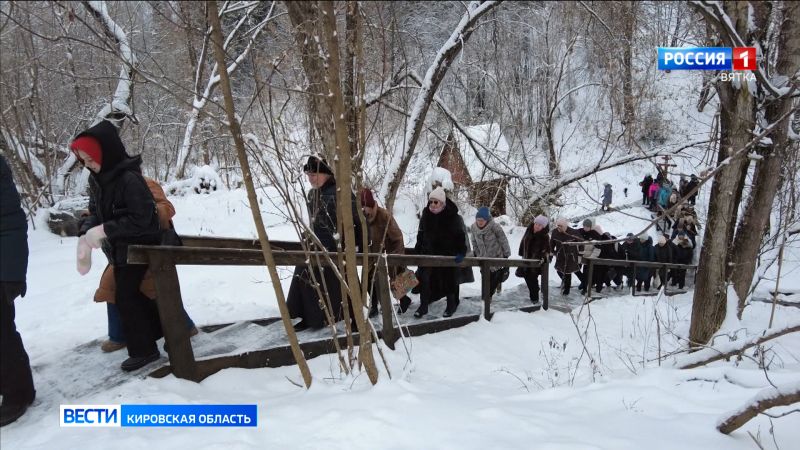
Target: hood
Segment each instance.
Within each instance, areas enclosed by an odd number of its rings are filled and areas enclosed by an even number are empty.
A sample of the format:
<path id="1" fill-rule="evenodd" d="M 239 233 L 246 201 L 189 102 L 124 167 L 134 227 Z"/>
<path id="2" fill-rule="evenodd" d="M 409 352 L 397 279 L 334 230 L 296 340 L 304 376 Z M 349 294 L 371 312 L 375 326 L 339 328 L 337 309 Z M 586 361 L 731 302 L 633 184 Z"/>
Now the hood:
<path id="1" fill-rule="evenodd" d="M 116 168 L 121 162 L 130 158 L 119 136 L 117 128 L 110 121 L 104 120 L 74 137 L 77 138 L 83 136 L 90 136 L 96 139 L 100 144 L 102 152 L 102 161 L 100 173 L 104 173 L 109 172 Z"/>

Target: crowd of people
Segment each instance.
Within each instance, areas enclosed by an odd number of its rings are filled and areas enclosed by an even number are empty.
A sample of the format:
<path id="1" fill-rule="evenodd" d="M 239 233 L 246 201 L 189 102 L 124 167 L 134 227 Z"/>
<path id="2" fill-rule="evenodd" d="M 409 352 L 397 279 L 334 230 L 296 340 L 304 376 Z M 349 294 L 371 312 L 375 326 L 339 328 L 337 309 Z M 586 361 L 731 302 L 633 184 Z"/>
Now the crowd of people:
<path id="1" fill-rule="evenodd" d="M 176 211 L 157 183 L 142 176 L 140 156 L 129 156 L 114 125 L 105 120 L 76 136 L 69 146 L 78 162 L 89 170 L 90 205 L 81 223 L 77 251 L 77 269 L 83 276 L 90 271 L 92 250 L 101 248 L 108 261 L 94 300 L 107 303 L 109 338 L 100 345 L 106 353 L 127 348 L 128 358 L 120 365 L 123 371 L 134 371 L 160 358 L 156 341 L 163 336 L 152 278 L 147 266 L 126 263 L 129 245 L 181 245 L 171 220 Z M 643 203 L 664 217 L 655 244 L 650 236 L 629 234 L 621 241 L 588 218 L 580 229 L 571 228 L 566 218 L 559 218 L 551 231 L 549 218 L 537 215 L 526 229 L 517 253 L 524 259 L 554 260 L 563 295 L 570 294 L 573 273 L 578 277 L 581 294 L 591 285 L 599 293 L 606 286 L 621 287 L 626 276 L 628 286 L 647 291 L 668 282 L 681 288 L 685 285 L 685 270 L 656 270 L 640 267 L 634 272 L 595 264 L 590 280 L 587 267 L 581 267 L 581 256 L 620 260 L 691 264 L 697 235 L 696 215 L 692 207 L 696 197 L 697 177 L 682 181 L 678 191 L 664 175 L 653 179 L 649 175 L 642 181 Z M 414 314 L 417 319 L 428 314 L 430 303 L 446 298 L 445 318 L 454 315 L 460 304 L 459 284 L 473 281 L 472 267 L 458 267 L 467 255 L 482 258 L 508 258 L 512 255 L 507 235 L 486 206 L 478 208 L 474 222 L 468 230 L 457 206 L 442 186 L 432 186 L 420 215 L 414 251 L 417 255 L 449 256 L 455 264 L 444 266 L 421 266 L 412 274 L 406 267 L 388 266 L 389 283 L 410 282 L 408 288 L 393 289 L 402 315 L 411 307 L 410 289 L 419 294 L 419 305 Z M 20 418 L 35 397 L 29 360 L 14 322 L 14 299 L 26 294 L 27 246 L 27 221 L 6 160 L 0 157 L 2 200 L 2 278 L 0 323 L 2 334 L 2 404 L 0 426 Z M 319 329 L 354 315 L 352 309 L 345 311 L 340 278 L 346 279 L 335 267 L 310 261 L 295 268 L 287 297 L 288 309 L 296 330 Z M 311 187 L 306 197 L 310 225 L 304 233 L 305 248 L 333 252 L 345 250 L 338 228 L 336 193 L 338 189 L 333 171 L 323 157 L 309 156 L 302 168 Z M 356 251 L 362 253 L 365 234 L 369 251 L 404 254 L 404 237 L 391 213 L 378 205 L 369 188 L 350 194 L 349 210 L 355 223 Z M 531 302 L 538 303 L 543 270 L 549 270 L 545 266 L 516 269 L 515 275 L 525 280 Z M 376 315 L 381 294 L 375 283 L 376 269 L 372 266 L 368 272 L 370 316 Z M 489 289 L 493 294 L 510 275 L 508 266 L 490 268 Z M 688 206 L 664 214 L 682 196 L 691 193 Z M 186 333 L 190 336 L 199 333 L 189 315 L 184 310 Z M 611 184 L 606 184 L 602 207 L 609 210 L 612 198 Z M 362 235 L 362 216 L 367 226 Z"/>

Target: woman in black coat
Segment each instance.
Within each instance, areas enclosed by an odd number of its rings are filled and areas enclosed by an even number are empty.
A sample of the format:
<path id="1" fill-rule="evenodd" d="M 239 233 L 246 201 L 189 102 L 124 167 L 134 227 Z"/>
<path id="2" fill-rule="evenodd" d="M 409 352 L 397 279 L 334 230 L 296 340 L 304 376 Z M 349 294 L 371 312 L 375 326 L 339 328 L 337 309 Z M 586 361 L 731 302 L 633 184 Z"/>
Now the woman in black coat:
<path id="1" fill-rule="evenodd" d="M 341 285 L 333 267 L 327 266 L 322 267 L 305 265 L 298 265 L 295 269 L 287 297 L 287 304 L 291 318 L 302 318 L 294 327 L 296 331 L 323 328 L 328 321 L 319 303 L 321 293 L 329 301 L 325 304 L 332 308 L 329 312 L 335 322 L 343 318 Z M 324 249 L 329 252 L 338 252 L 337 238 L 336 181 L 330 168 L 325 160 L 311 155 L 303 168 L 312 187 L 307 196 L 307 205 L 311 228 Z M 351 194 L 351 211 L 353 218 L 357 252 L 361 251 L 362 244 L 361 233 L 361 222 L 358 217 L 355 195 Z M 317 246 L 309 241 L 309 249 L 318 250 Z M 313 285 L 319 284 L 320 293 Z M 344 240 L 341 245 L 344 249 Z"/>
<path id="2" fill-rule="evenodd" d="M 127 265 L 128 246 L 133 244 L 158 245 L 161 237 L 155 201 L 141 173 L 141 156 L 128 156 L 115 126 L 107 121 L 103 121 L 76 136 L 70 147 L 80 162 L 90 170 L 89 184 L 90 192 L 89 215 L 81 224 L 79 246 L 101 247 L 114 269 L 116 303 L 120 313 L 124 333 L 127 337 L 129 358 L 121 364 L 122 370 L 129 371 L 137 369 L 161 357 L 155 342 L 163 335 L 156 304 L 143 295 L 139 288 L 148 266 L 144 265 Z"/>
<path id="3" fill-rule="evenodd" d="M 431 192 L 428 205 L 424 209 L 419 224 L 415 249 L 416 255 L 433 255 L 454 256 L 455 262 L 461 262 L 467 251 L 465 229 L 462 218 L 458 213 L 458 207 L 450 200 L 446 198 L 444 191 L 440 186 Z M 420 306 L 414 315 L 418 318 L 428 313 L 428 305 L 444 296 L 447 300 L 447 306 L 443 317 L 449 317 L 454 314 L 459 304 L 459 272 L 458 267 L 421 267 L 418 273 L 420 284 Z"/>
<path id="4" fill-rule="evenodd" d="M 554 229 L 550 238 L 550 252 L 555 255 L 556 260 L 555 265 L 556 270 L 563 283 L 561 291 L 563 295 L 568 295 L 570 291 L 572 279 L 572 274 L 578 272 L 580 268 L 580 259 L 578 245 L 563 245 L 568 242 L 578 242 L 582 240 L 578 234 L 577 230 L 570 228 L 565 218 L 559 218 L 556 222 L 556 228 Z"/>
<path id="5" fill-rule="evenodd" d="M 527 228 L 521 241 L 518 253 L 523 259 L 540 259 L 544 261 L 549 254 L 550 248 L 549 223 L 549 219 L 544 216 L 540 215 L 535 218 L 533 223 Z M 524 279 L 529 290 L 529 297 L 532 303 L 538 303 L 540 287 L 539 280 L 543 270 L 549 270 L 549 265 L 543 265 L 538 268 L 520 268 L 520 272 L 524 275 Z M 542 306 L 547 309 L 546 305 Z"/>
<path id="6" fill-rule="evenodd" d="M 11 171 L 4 156 L 0 155 L 0 395 L 4 396 L 0 410 L 0 426 L 4 426 L 15 421 L 23 415 L 35 397 L 35 392 L 29 358 L 15 324 L 15 299 L 19 296 L 25 296 L 27 288 L 26 277 L 28 263 L 27 222 L 25 213 L 21 206 L 20 196 L 14 183 Z"/>

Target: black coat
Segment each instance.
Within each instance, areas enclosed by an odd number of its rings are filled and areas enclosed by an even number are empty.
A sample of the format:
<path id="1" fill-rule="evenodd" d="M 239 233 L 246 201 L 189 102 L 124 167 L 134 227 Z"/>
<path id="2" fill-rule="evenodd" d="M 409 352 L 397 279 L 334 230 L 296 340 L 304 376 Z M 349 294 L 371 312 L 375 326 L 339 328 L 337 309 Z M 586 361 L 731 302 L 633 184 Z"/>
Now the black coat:
<path id="1" fill-rule="evenodd" d="M 445 209 L 437 214 L 432 213 L 427 205 L 423 211 L 419 224 L 415 249 L 416 255 L 439 255 L 446 256 L 465 255 L 467 251 L 467 240 L 463 220 L 458 213 L 458 208 L 451 200 L 447 198 Z M 429 284 L 427 288 L 431 290 L 431 299 L 437 299 L 458 291 L 459 279 L 459 271 L 457 267 L 426 267 L 421 270 L 422 280 L 427 280 Z M 423 290 L 427 286 L 421 286 Z"/>
<path id="2" fill-rule="evenodd" d="M 331 314 L 336 321 L 340 320 L 343 316 L 341 285 L 333 267 L 324 267 L 301 265 L 295 267 L 293 278 L 287 296 L 287 304 L 291 318 L 302 318 L 305 323 L 313 328 L 323 327 L 326 322 L 326 317 L 319 305 L 320 296 L 313 284 L 319 284 L 319 289 L 330 302 Z M 307 206 L 312 230 L 327 251 L 332 252 L 338 251 L 336 236 L 338 232 L 336 209 L 336 181 L 332 176 L 322 187 L 309 190 L 307 197 Z M 355 196 L 351 194 L 351 202 L 357 251 L 361 252 L 363 244 L 361 233 L 361 223 L 357 213 Z M 340 243 L 345 247 L 343 238 Z"/>
<path id="3" fill-rule="evenodd" d="M 578 242 L 582 240 L 578 235 L 577 230 L 568 227 L 565 232 L 561 232 L 558 228 L 554 229 L 550 239 L 551 251 L 556 257 L 555 267 L 558 272 L 569 274 L 576 272 L 580 269 L 579 261 L 580 261 L 578 245 L 562 245 L 566 242 Z"/>
<path id="4" fill-rule="evenodd" d="M 159 244 L 161 235 L 155 201 L 141 173 L 141 156 L 131 157 L 127 154 L 116 129 L 109 121 L 103 121 L 77 136 L 92 136 L 99 141 L 102 153 L 102 166 L 99 173 L 92 173 L 89 178 L 90 201 L 89 206 L 89 215 L 81 224 L 79 235 L 85 234 L 90 228 L 102 224 L 107 237 L 101 246 L 112 266 L 127 266 L 127 247 L 132 244 L 150 245 Z"/>
<path id="5" fill-rule="evenodd" d="M 27 227 L 27 221 L 26 216 L 22 208 L 19 194 L 13 180 L 13 176 L 4 156 L 0 155 L 0 281 L 19 282 L 25 282 L 28 262 Z"/>
<path id="6" fill-rule="evenodd" d="M 538 232 L 534 231 L 533 225 L 530 225 L 526 230 L 519 246 L 518 255 L 526 259 L 544 259 L 546 255 L 550 252 L 550 245 L 549 226 L 546 226 Z M 539 268 L 527 268 L 524 272 L 534 275 L 540 275 L 543 268 L 549 267 L 544 265 Z"/>
<path id="7" fill-rule="evenodd" d="M 673 244 L 673 259 L 674 263 L 679 264 L 691 264 L 693 256 L 693 248 L 689 245 L 685 246 L 678 244 Z"/>
<path id="8" fill-rule="evenodd" d="M 661 263 L 673 263 L 674 259 L 673 257 L 674 249 L 674 245 L 670 241 L 666 241 L 668 242 L 662 246 L 658 244 L 654 245 L 654 261 Z"/>
<path id="9" fill-rule="evenodd" d="M 639 261 L 651 262 L 655 261 L 654 249 L 652 237 L 648 237 L 647 241 L 643 242 L 639 241 Z M 637 270 L 636 277 L 637 281 L 645 281 L 650 278 L 652 272 L 650 268 L 644 267 L 638 267 Z"/>
<path id="10" fill-rule="evenodd" d="M 653 182 L 652 175 L 648 175 L 644 177 L 643 181 L 639 183 L 642 188 L 642 193 L 647 194 L 649 190 L 650 186 Z"/>
<path id="11" fill-rule="evenodd" d="M 337 242 L 335 236 L 338 232 L 337 227 L 336 204 L 336 181 L 332 176 L 323 186 L 318 189 L 312 189 L 308 192 L 307 199 L 307 206 L 309 214 L 311 227 L 316 235 L 326 250 L 333 252 L 337 251 Z M 353 217 L 355 237 L 358 252 L 362 251 L 362 231 L 361 222 L 358 215 L 355 197 L 351 192 L 351 208 Z M 344 241 L 342 238 L 342 248 L 344 248 Z"/>

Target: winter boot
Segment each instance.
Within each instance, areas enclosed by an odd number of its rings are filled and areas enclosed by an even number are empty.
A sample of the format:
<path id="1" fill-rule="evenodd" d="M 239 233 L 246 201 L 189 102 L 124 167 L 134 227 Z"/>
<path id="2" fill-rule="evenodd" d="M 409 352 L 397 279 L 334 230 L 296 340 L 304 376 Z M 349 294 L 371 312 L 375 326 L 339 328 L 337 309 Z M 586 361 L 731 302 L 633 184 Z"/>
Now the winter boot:
<path id="1" fill-rule="evenodd" d="M 400 314 L 405 313 L 408 309 L 411 303 L 411 299 L 407 296 L 404 296 L 400 298 L 400 306 L 398 310 L 399 315 Z"/>
<path id="2" fill-rule="evenodd" d="M 141 357 L 130 357 L 123 362 L 120 367 L 124 371 L 129 372 L 143 367 L 150 363 L 156 361 L 161 357 L 160 352 L 156 350 L 155 352 L 149 355 Z"/>

